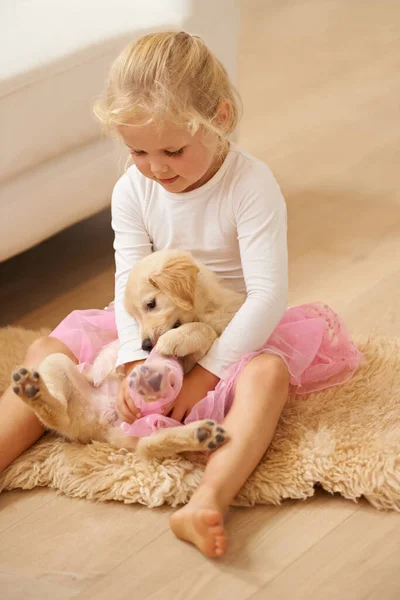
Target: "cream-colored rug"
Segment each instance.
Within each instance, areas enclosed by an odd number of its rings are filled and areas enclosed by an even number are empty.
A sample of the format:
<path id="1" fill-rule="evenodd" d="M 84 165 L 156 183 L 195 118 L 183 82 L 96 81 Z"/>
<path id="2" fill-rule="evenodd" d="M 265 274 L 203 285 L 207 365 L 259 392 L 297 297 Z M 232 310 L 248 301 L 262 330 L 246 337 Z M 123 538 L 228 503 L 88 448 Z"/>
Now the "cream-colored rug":
<path id="1" fill-rule="evenodd" d="M 349 384 L 305 397 L 296 397 L 289 400 L 269 450 L 236 499 L 235 505 L 251 505 L 257 503 L 280 503 L 284 498 L 302 499 L 312 496 L 317 483 L 330 493 L 339 493 L 353 501 L 364 495 L 376 508 L 400 510 L 400 339 L 376 337 L 355 339 L 365 356 L 365 362 Z M 146 464 L 127 451 L 115 451 L 105 444 L 96 443 L 85 447 L 48 434 L 13 464 L 0 478 L 0 490 L 30 489 L 36 486 L 48 486 L 70 496 L 99 500 L 119 500 L 128 503 L 137 502 L 152 507 L 165 503 L 175 506 L 187 501 L 199 482 L 203 468 L 202 460 L 180 457 Z M 12 368 L 21 361 L 26 347 L 39 333 L 13 328 L 0 329 L 0 392 L 7 385 Z"/>

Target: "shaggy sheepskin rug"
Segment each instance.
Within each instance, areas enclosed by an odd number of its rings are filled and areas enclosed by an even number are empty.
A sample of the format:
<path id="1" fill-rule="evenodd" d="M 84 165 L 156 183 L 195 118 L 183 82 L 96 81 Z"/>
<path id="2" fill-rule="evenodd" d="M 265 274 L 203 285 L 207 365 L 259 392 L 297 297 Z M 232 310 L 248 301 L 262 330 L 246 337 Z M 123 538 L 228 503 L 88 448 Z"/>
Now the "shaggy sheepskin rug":
<path id="1" fill-rule="evenodd" d="M 237 496 L 233 504 L 243 506 L 267 503 L 277 504 L 287 498 L 302 499 L 312 496 L 317 485 L 331 493 L 338 493 L 354 501 L 363 496 L 376 508 L 400 510 L 400 339 L 374 336 L 369 338 L 359 337 L 354 339 L 366 359 L 350 383 L 307 396 L 289 399 L 270 447 L 258 467 Z M 139 503 L 152 507 L 167 504 L 174 506 L 187 502 L 200 480 L 204 467 L 204 456 L 188 455 L 146 463 L 125 450 L 116 451 L 106 444 L 96 442 L 86 446 L 69 442 L 52 434 L 47 434 L 8 468 L 0 477 L 0 490 L 29 489 L 39 486 L 49 486 L 69 496 L 101 501 L 118 500 L 127 503 Z M 12 369 L 21 362 L 26 348 L 37 336 L 44 333 L 8 327 L 0 330 L 0 394 L 8 384 Z"/>

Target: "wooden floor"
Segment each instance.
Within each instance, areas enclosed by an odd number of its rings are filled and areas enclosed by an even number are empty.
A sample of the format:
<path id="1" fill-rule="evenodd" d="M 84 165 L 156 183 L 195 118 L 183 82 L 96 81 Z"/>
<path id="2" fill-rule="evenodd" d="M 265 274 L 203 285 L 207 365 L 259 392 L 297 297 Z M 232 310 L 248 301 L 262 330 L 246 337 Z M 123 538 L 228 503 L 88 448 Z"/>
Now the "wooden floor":
<path id="1" fill-rule="evenodd" d="M 288 204 L 290 257 L 290 304 L 322 298 L 343 314 L 354 331 L 400 334 L 400 116 L 400 2 L 391 0 L 243 0 L 240 81 L 245 109 L 240 135 L 241 145 L 270 164 L 281 184 Z M 115 503 L 97 504 L 57 496 L 52 490 L 5 493 L 0 498 L 0 597 L 5 600 L 55 598 L 162 600 L 212 599 L 325 600 L 397 600 L 400 596 L 400 518 L 398 514 L 378 512 L 363 501 L 357 504 L 321 493 L 306 502 L 287 502 L 282 506 L 232 510 L 228 520 L 230 548 L 225 560 L 207 561 L 193 548 L 175 540 L 168 530 L 169 508 L 153 510 Z M 1 321 L 30 327 L 53 326 L 68 312 L 77 307 L 102 306 L 112 298 L 113 262 L 108 214 L 103 214 L 0 266 Z"/>

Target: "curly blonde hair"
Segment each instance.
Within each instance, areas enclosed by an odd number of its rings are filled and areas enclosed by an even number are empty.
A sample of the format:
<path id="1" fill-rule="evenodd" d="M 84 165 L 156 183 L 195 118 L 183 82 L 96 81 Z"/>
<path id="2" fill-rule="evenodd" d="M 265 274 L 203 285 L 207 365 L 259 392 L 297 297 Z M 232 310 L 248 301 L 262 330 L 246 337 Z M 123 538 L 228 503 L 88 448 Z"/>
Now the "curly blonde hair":
<path id="1" fill-rule="evenodd" d="M 95 113 L 107 130 L 114 130 L 120 125 L 135 124 L 166 119 L 188 128 L 194 134 L 201 126 L 225 139 L 234 131 L 240 118 L 241 106 L 240 96 L 231 82 L 226 70 L 200 37 L 183 32 L 161 32 L 146 35 L 129 44 L 116 59 L 110 71 L 107 90 L 105 96 L 96 102 L 94 108 Z M 221 102 L 227 103 L 229 107 L 228 122 L 221 123 L 217 116 Z"/>

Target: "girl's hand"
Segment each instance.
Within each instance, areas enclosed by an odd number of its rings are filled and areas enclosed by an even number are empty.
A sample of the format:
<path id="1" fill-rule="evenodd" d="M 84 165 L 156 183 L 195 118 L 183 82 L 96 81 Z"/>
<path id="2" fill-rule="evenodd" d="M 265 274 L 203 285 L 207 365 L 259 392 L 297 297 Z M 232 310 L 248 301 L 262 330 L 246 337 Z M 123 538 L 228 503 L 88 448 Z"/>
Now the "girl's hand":
<path id="1" fill-rule="evenodd" d="M 195 405 L 206 396 L 209 391 L 214 390 L 220 379 L 199 365 L 196 365 L 189 374 L 184 377 L 183 386 L 174 403 L 174 406 L 169 416 L 178 421 L 182 422 L 190 412 Z"/>
<path id="2" fill-rule="evenodd" d="M 140 411 L 136 406 L 130 395 L 128 382 L 128 376 L 133 369 L 138 365 L 142 364 L 146 361 L 135 361 L 121 366 L 117 368 L 117 373 L 120 378 L 121 376 L 121 381 L 116 400 L 116 408 L 119 418 L 130 424 L 142 416 Z"/>
<path id="3" fill-rule="evenodd" d="M 182 422 L 188 415 L 191 411 L 195 404 L 201 400 L 202 398 L 195 397 L 191 394 L 183 393 L 181 391 L 176 399 L 172 410 L 169 414 L 169 416 L 177 421 Z"/>
<path id="4" fill-rule="evenodd" d="M 131 399 L 128 383 L 128 377 L 125 377 L 121 382 L 118 392 L 116 402 L 116 407 L 117 413 L 120 418 L 126 422 L 130 424 L 142 416 L 140 410 L 136 406 L 132 398 Z"/>

